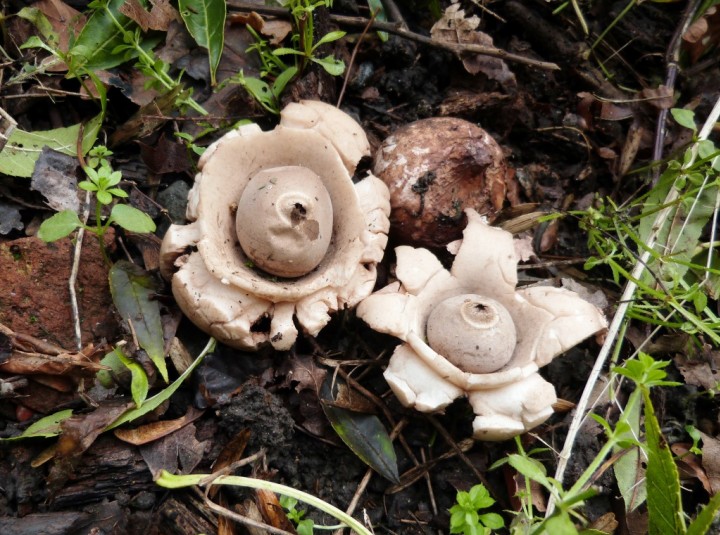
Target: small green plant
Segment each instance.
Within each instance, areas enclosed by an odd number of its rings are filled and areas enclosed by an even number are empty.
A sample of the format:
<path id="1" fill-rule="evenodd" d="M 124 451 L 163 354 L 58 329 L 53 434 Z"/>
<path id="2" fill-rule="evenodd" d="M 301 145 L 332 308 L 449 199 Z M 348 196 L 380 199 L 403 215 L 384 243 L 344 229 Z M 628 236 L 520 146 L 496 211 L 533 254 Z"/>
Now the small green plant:
<path id="1" fill-rule="evenodd" d="M 267 40 L 262 38 L 251 26 L 246 26 L 256 42 L 247 49 L 258 53 L 262 66 L 259 78 L 245 76 L 242 71 L 225 82 L 241 84 L 269 113 L 280 114 L 280 96 L 289 82 L 298 74 L 302 74 L 309 64 L 314 63 L 320 66 L 333 76 L 340 76 L 345 70 L 345 63 L 331 55 L 320 58 L 316 55 L 320 46 L 339 40 L 346 34 L 342 31 L 331 31 L 316 40 L 313 14 L 318 7 L 332 7 L 332 0 L 281 0 L 281 4 L 290 10 L 296 32 L 291 37 L 292 47 L 282 47 L 272 48 Z M 295 57 L 295 65 L 289 65 L 283 60 L 283 56 Z"/>
<path id="2" fill-rule="evenodd" d="M 288 486 L 270 481 L 241 476 L 224 476 L 214 477 L 210 474 L 173 475 L 163 469 L 155 480 L 156 484 L 169 489 L 174 489 L 197 485 L 229 485 L 242 488 L 262 489 L 303 502 L 318 509 L 323 512 L 342 522 L 343 526 L 314 526 L 320 529 L 340 529 L 346 526 L 359 535 L 372 535 L 371 531 L 360 522 L 343 511 L 315 496 Z"/>
<path id="3" fill-rule="evenodd" d="M 69 235 L 79 228 L 83 228 L 95 235 L 99 241 L 103 256 L 107 263 L 111 263 L 104 245 L 104 236 L 110 225 L 115 224 L 128 231 L 139 233 L 147 233 L 154 232 L 156 227 L 152 219 L 145 213 L 133 207 L 116 202 L 127 197 L 127 193 L 118 186 L 122 178 L 121 173 L 112 169 L 111 165 L 107 157 L 113 154 L 105 146 L 99 146 L 89 152 L 88 164 L 84 168 L 87 179 L 80 182 L 77 187 L 95 194 L 95 226 L 90 226 L 85 224 L 74 210 L 63 210 L 44 221 L 39 228 L 38 237 L 47 242 L 56 241 Z M 108 217 L 103 216 L 104 209 L 114 203 Z M 91 168 L 90 163 L 96 166 Z"/>
<path id="4" fill-rule="evenodd" d="M 504 520 L 499 514 L 490 512 L 480 513 L 479 511 L 492 506 L 495 502 L 483 484 L 477 484 L 468 491 L 459 491 L 456 496 L 456 504 L 450 508 L 450 533 L 454 534 L 459 533 L 466 535 L 483 535 L 492 533 L 492 530 L 504 528 Z"/>
<path id="5" fill-rule="evenodd" d="M 314 521 L 308 518 L 304 519 L 306 512 L 307 511 L 295 509 L 298 503 L 297 499 L 287 496 L 281 496 L 279 500 L 281 505 L 285 509 L 288 519 L 294 524 L 299 535 L 313 535 L 314 531 Z"/>

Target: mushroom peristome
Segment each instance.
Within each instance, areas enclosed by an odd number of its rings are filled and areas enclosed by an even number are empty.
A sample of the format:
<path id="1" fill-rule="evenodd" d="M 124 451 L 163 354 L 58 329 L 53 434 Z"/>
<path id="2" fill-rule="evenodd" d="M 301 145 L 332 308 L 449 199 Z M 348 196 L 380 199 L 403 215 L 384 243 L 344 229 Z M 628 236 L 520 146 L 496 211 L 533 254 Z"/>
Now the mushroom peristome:
<path id="1" fill-rule="evenodd" d="M 354 305 L 371 293 L 376 277 L 376 265 L 383 257 L 389 225 L 389 192 L 383 182 L 371 175 L 354 183 L 352 177 L 360 157 L 369 154 L 369 144 L 361 127 L 349 115 L 325 103 L 304 101 L 287 106 L 282 112 L 280 124 L 273 130 L 264 132 L 255 124 L 240 126 L 213 143 L 199 160 L 200 172 L 188 197 L 188 225 L 172 225 L 164 237 L 160 257 L 162 274 L 172 281 L 173 294 L 184 313 L 198 326 L 229 346 L 252 350 L 268 342 L 279 350 L 290 349 L 297 336 L 296 323 L 312 336 L 328 323 L 331 312 Z"/>
<path id="2" fill-rule="evenodd" d="M 468 222 L 451 269 L 447 271 L 429 250 L 402 246 L 397 248 L 397 281 L 366 298 L 358 307 L 357 314 L 375 330 L 393 335 L 404 341 L 393 353 L 384 376 L 400 401 L 423 412 L 439 412 L 458 397 L 467 396 L 476 414 L 473 426 L 476 439 L 503 440 L 535 427 L 551 416 L 556 398 L 554 387 L 537 374 L 538 369 L 569 348 L 606 327 L 606 321 L 601 311 L 575 293 L 564 289 L 542 286 L 517 289 L 517 260 L 511 234 L 486 224 L 474 210 L 468 209 Z M 507 328 L 505 312 L 509 315 L 515 329 Z M 513 342 L 510 353 L 506 353 L 509 340 Z"/>

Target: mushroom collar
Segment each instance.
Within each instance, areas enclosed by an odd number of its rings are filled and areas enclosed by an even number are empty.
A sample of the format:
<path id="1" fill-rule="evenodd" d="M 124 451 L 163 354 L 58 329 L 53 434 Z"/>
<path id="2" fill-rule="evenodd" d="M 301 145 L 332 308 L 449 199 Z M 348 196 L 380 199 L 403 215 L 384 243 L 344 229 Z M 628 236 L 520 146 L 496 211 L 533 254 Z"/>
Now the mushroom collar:
<path id="1" fill-rule="evenodd" d="M 208 148 L 199 161 L 200 172 L 190 193 L 187 211 L 189 225 L 172 225 L 164 237 L 160 253 L 162 275 L 172 280 L 173 294 L 184 313 L 201 328 L 232 347 L 252 350 L 269 343 L 277 350 L 291 349 L 300 328 L 314 336 L 329 322 L 331 312 L 353 306 L 372 292 L 376 277 L 376 265 L 383 257 L 389 225 L 389 191 L 383 182 L 371 175 L 354 182 L 352 177 L 361 158 L 371 151 L 362 127 L 348 115 L 330 105 L 313 100 L 290 104 L 282 111 L 280 124 L 273 131 L 261 131 L 257 125 L 245 125 L 225 135 Z"/>
<path id="2" fill-rule="evenodd" d="M 478 213 L 469 208 L 467 224 L 452 267 L 448 272 L 429 250 L 404 246 L 397 248 L 396 282 L 369 296 L 357 307 L 358 315 L 375 330 L 396 336 L 405 342 L 395 349 L 385 374 L 386 379 L 401 402 L 422 412 L 440 411 L 458 397 L 467 396 L 476 414 L 473 424 L 474 437 L 486 440 L 504 440 L 537 426 L 553 413 L 552 405 L 557 401 L 554 387 L 538 374 L 538 369 L 566 350 L 607 326 L 602 311 L 572 291 L 544 286 L 517 289 L 517 261 L 512 234 L 486 224 Z"/>

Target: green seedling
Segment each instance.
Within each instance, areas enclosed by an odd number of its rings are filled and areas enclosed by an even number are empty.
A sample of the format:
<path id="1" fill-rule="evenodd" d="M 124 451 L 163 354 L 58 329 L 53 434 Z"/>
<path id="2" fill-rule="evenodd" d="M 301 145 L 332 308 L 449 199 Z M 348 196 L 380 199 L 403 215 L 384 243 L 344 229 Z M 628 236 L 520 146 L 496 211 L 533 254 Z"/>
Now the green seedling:
<path id="1" fill-rule="evenodd" d="M 97 237 L 103 257 L 109 265 L 110 261 L 104 243 L 104 236 L 110 225 L 115 224 L 126 230 L 137 233 L 150 233 L 155 231 L 155 225 L 152 219 L 145 213 L 133 207 L 116 202 L 121 199 L 127 198 L 127 193 L 118 186 L 122 178 L 121 173 L 112 169 L 107 157 L 112 153 L 104 147 L 97 147 L 89 152 L 90 157 L 89 161 L 95 163 L 97 167 L 93 168 L 88 165 L 84 169 L 87 179 L 80 182 L 78 187 L 95 195 L 95 226 L 86 225 L 74 210 L 63 210 L 44 221 L 39 228 L 38 237 L 44 241 L 51 242 L 64 238 L 79 228 L 83 228 Z M 114 203 L 108 217 L 103 217 L 104 208 Z"/>
<path id="2" fill-rule="evenodd" d="M 465 535 L 483 535 L 492 533 L 492 530 L 504 528 L 504 520 L 499 514 L 490 512 L 480 513 L 479 511 L 492 506 L 496 502 L 489 494 L 488 490 L 481 484 L 477 484 L 468 491 L 459 491 L 456 496 L 456 504 L 450 508 L 450 534 L 461 533 Z"/>
<path id="3" fill-rule="evenodd" d="M 334 76 L 340 76 L 345 70 L 344 62 L 332 56 L 318 57 L 317 52 L 321 46 L 339 40 L 346 34 L 342 31 L 330 32 L 316 40 L 313 14 L 318 7 L 332 7 L 332 0 L 286 0 L 280 3 L 290 10 L 295 31 L 291 38 L 292 47 L 280 47 L 272 48 L 267 40 L 262 38 L 255 30 L 248 25 L 248 30 L 256 41 L 246 50 L 258 53 L 262 66 L 259 78 L 245 76 L 242 71 L 226 82 L 241 84 L 248 92 L 263 108 L 272 113 L 280 114 L 280 96 L 289 82 L 298 75 L 302 74 L 311 62 L 318 65 Z M 294 65 L 289 65 L 282 59 L 286 56 L 295 57 Z"/>
<path id="4" fill-rule="evenodd" d="M 299 503 L 297 499 L 287 496 L 281 496 L 279 500 L 281 505 L 286 512 L 288 519 L 294 524 L 299 535 L 313 535 L 314 531 L 314 520 L 307 518 L 303 518 L 307 511 L 295 509 L 298 503 Z"/>

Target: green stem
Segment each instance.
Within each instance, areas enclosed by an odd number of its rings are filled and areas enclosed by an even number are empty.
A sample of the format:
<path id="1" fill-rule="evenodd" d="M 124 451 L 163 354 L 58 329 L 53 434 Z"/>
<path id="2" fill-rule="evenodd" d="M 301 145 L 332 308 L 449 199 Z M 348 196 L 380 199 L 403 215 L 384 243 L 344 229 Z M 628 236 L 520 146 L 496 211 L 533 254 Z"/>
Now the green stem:
<path id="1" fill-rule="evenodd" d="M 210 484 L 219 484 L 267 490 L 296 499 L 316 508 L 339 520 L 360 535 L 372 535 L 370 531 L 350 515 L 317 497 L 299 490 L 280 484 L 268 481 L 240 476 L 222 476 L 212 479 L 212 474 L 173 475 L 163 469 L 156 480 L 157 485 L 173 489 L 202 484 L 205 480 Z"/>
<path id="2" fill-rule="evenodd" d="M 100 251 L 104 261 L 107 266 L 111 266 L 113 262 L 111 262 L 105 246 L 104 239 L 106 228 L 102 222 L 102 204 L 96 200 L 95 214 L 96 222 L 96 231 L 94 232 L 98 240 L 99 244 Z"/>
<path id="3" fill-rule="evenodd" d="M 178 85 L 166 72 L 158 71 L 154 68 L 155 63 L 154 59 L 145 51 L 133 35 L 132 44 L 138 54 L 139 60 L 145 64 L 153 74 L 154 77 L 169 91 L 174 90 Z M 189 106 L 202 115 L 208 115 L 208 112 L 191 97 L 183 99 Z M 125 35 L 128 33 L 124 26 L 120 23 L 106 4 L 104 8 L 114 25 Z"/>

